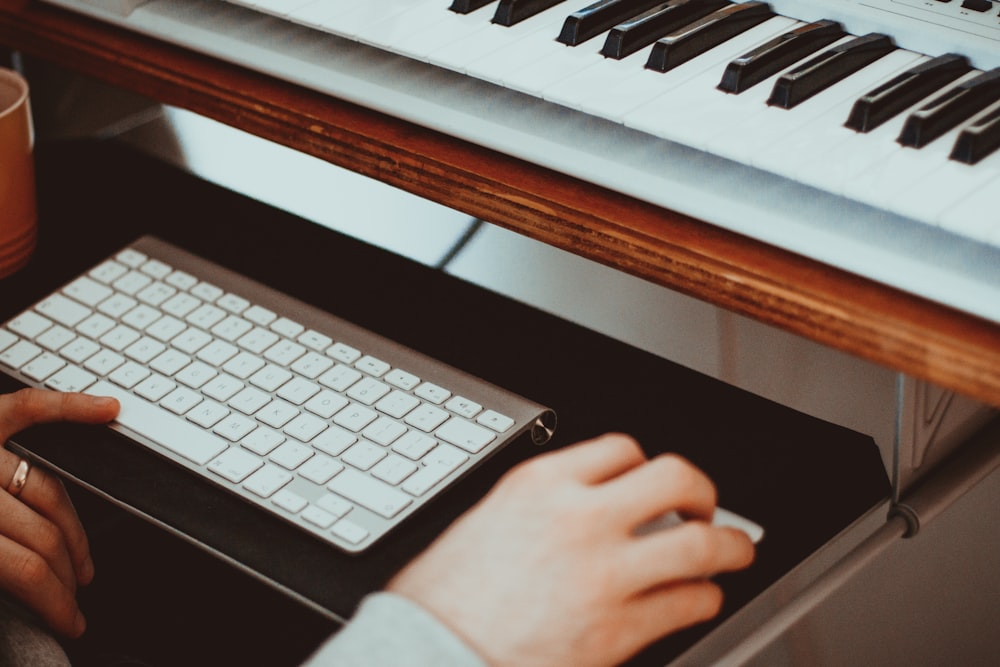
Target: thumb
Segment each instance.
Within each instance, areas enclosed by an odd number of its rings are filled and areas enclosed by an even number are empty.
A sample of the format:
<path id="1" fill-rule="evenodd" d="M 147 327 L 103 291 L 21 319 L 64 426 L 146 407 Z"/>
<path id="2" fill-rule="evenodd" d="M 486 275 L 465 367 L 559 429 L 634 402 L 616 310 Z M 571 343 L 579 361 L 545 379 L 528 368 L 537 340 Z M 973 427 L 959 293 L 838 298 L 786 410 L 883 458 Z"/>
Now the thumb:
<path id="1" fill-rule="evenodd" d="M 26 388 L 10 394 L 0 395 L 0 442 L 5 441 L 17 432 L 36 424 L 59 421 L 67 421 L 83 423 L 104 423 L 111 420 L 118 414 L 119 406 L 114 398 L 90 396 L 86 394 L 61 392 L 32 388 Z"/>

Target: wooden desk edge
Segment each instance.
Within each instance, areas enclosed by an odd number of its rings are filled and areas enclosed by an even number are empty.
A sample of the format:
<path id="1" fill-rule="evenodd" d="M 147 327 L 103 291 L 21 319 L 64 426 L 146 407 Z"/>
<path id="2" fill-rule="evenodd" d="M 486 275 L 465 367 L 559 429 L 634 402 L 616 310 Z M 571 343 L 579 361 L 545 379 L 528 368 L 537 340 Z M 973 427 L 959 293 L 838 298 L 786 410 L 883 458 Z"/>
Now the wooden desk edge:
<path id="1" fill-rule="evenodd" d="M 587 258 L 988 403 L 1000 406 L 1000 326 L 600 187 L 279 80 L 29 0 L 0 0 L 0 44 L 160 101 L 189 110 L 312 155 Z"/>

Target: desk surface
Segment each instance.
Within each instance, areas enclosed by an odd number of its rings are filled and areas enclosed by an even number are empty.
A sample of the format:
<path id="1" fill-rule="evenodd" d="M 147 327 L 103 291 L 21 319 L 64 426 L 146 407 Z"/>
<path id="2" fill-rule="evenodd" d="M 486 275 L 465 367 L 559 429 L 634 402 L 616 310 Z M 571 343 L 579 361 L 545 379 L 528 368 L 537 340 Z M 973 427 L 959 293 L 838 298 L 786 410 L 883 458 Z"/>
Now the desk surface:
<path id="1" fill-rule="evenodd" d="M 0 44 L 251 132 L 602 263 L 981 400 L 1000 406 L 1000 326 L 996 325 L 717 228 L 456 139 L 255 73 L 28 0 L 0 0 Z"/>
<path id="2" fill-rule="evenodd" d="M 269 208 L 111 143 L 89 143 L 38 147 L 42 223 L 39 252 L 26 269 L 0 283 L 4 299 L 0 314 L 4 319 L 139 235 L 151 232 L 383 334 L 556 408 L 561 422 L 551 446 L 558 447 L 610 430 L 630 430 L 651 453 L 677 450 L 707 471 L 716 480 L 723 505 L 762 522 L 769 530 L 752 571 L 724 577 L 730 612 L 749 600 L 886 497 L 890 489 L 872 439 L 804 415 L 429 268 Z M 124 442 L 109 430 L 48 426 L 29 431 L 18 443 L 78 480 L 266 580 L 344 619 L 349 616 L 362 596 L 380 585 L 484 492 L 509 467 L 539 450 L 525 441 L 514 444 L 360 559 L 337 552 L 277 521 L 269 522 L 253 509 Z M 349 280 L 364 265 L 373 281 L 364 289 L 330 292 L 300 267 L 321 264 L 328 281 Z M 703 625 L 653 648 L 643 659 L 661 665 L 712 627 Z M 451 343 L 456 339 L 484 342 L 495 354 Z M 394 308 L 371 308 L 371 294 L 385 295 Z M 233 253 L 232 234 L 242 237 L 240 253 Z M 455 318 L 454 312 L 476 313 L 477 317 Z M 0 374 L 0 392 L 11 387 Z"/>

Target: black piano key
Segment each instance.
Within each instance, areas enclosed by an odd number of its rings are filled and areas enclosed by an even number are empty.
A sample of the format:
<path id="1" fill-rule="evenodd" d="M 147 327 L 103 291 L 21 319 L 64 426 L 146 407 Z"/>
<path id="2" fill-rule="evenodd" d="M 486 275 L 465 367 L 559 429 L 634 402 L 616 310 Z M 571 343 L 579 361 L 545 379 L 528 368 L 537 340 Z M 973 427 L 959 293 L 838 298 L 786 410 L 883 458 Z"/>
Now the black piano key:
<path id="1" fill-rule="evenodd" d="M 871 131 L 927 96 L 971 70 L 971 66 L 966 57 L 956 54 L 945 54 L 911 68 L 862 96 L 853 105 L 845 126 L 856 131 L 865 133 Z"/>
<path id="2" fill-rule="evenodd" d="M 790 109 L 821 91 L 883 57 L 895 49 L 895 45 L 890 36 L 872 33 L 833 47 L 781 76 L 776 81 L 767 104 L 783 108 Z"/>
<path id="3" fill-rule="evenodd" d="M 968 127 L 962 130 L 950 154 L 950 158 L 970 165 L 978 162 L 1000 148 L 1000 106 Z"/>
<path id="4" fill-rule="evenodd" d="M 902 132 L 897 140 L 901 145 L 919 148 L 926 145 L 993 103 L 1000 100 L 1000 67 L 981 74 L 955 86 L 911 114 L 905 121 Z"/>
<path id="5" fill-rule="evenodd" d="M 963 0 L 962 4 L 962 8 L 980 12 L 988 12 L 993 6 L 992 0 Z"/>
<path id="6" fill-rule="evenodd" d="M 729 4 L 728 0 L 674 0 L 661 4 L 611 29 L 607 37 L 601 52 L 604 56 L 615 59 L 621 59 L 651 44 L 660 38 L 720 8 Z"/>
<path id="7" fill-rule="evenodd" d="M 495 12 L 492 22 L 504 26 L 512 26 L 521 21 L 536 15 L 564 1 L 565 0 L 501 0 Z"/>
<path id="8" fill-rule="evenodd" d="M 845 35 L 841 24 L 834 21 L 824 20 L 802 26 L 777 37 L 729 63 L 718 86 L 721 91 L 739 94 L 809 54 L 822 48 Z"/>
<path id="9" fill-rule="evenodd" d="M 656 71 L 665 72 L 703 53 L 774 16 L 770 6 L 763 2 L 748 2 L 728 6 L 666 36 L 655 43 L 648 59 L 645 67 Z"/>
<path id="10" fill-rule="evenodd" d="M 567 45 L 574 46 L 584 42 L 616 25 L 663 3 L 663 0 L 601 0 L 572 14 L 565 19 L 557 41 Z"/>
<path id="11" fill-rule="evenodd" d="M 495 0 L 454 0 L 448 10 L 462 14 L 468 14 L 489 4 Z"/>

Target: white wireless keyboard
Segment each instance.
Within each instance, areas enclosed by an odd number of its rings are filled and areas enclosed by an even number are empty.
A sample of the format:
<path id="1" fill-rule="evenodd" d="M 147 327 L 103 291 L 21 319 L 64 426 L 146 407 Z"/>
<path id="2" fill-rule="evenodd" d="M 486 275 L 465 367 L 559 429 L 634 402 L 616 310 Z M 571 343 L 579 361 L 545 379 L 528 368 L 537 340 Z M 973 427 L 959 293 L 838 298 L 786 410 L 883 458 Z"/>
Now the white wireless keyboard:
<path id="1" fill-rule="evenodd" d="M 116 397 L 122 412 L 112 427 L 168 459 L 348 552 L 362 551 L 496 451 L 527 431 L 539 445 L 550 439 L 555 423 L 554 412 L 152 237 L 144 237 L 0 327 L 0 368 L 30 385 Z"/>

